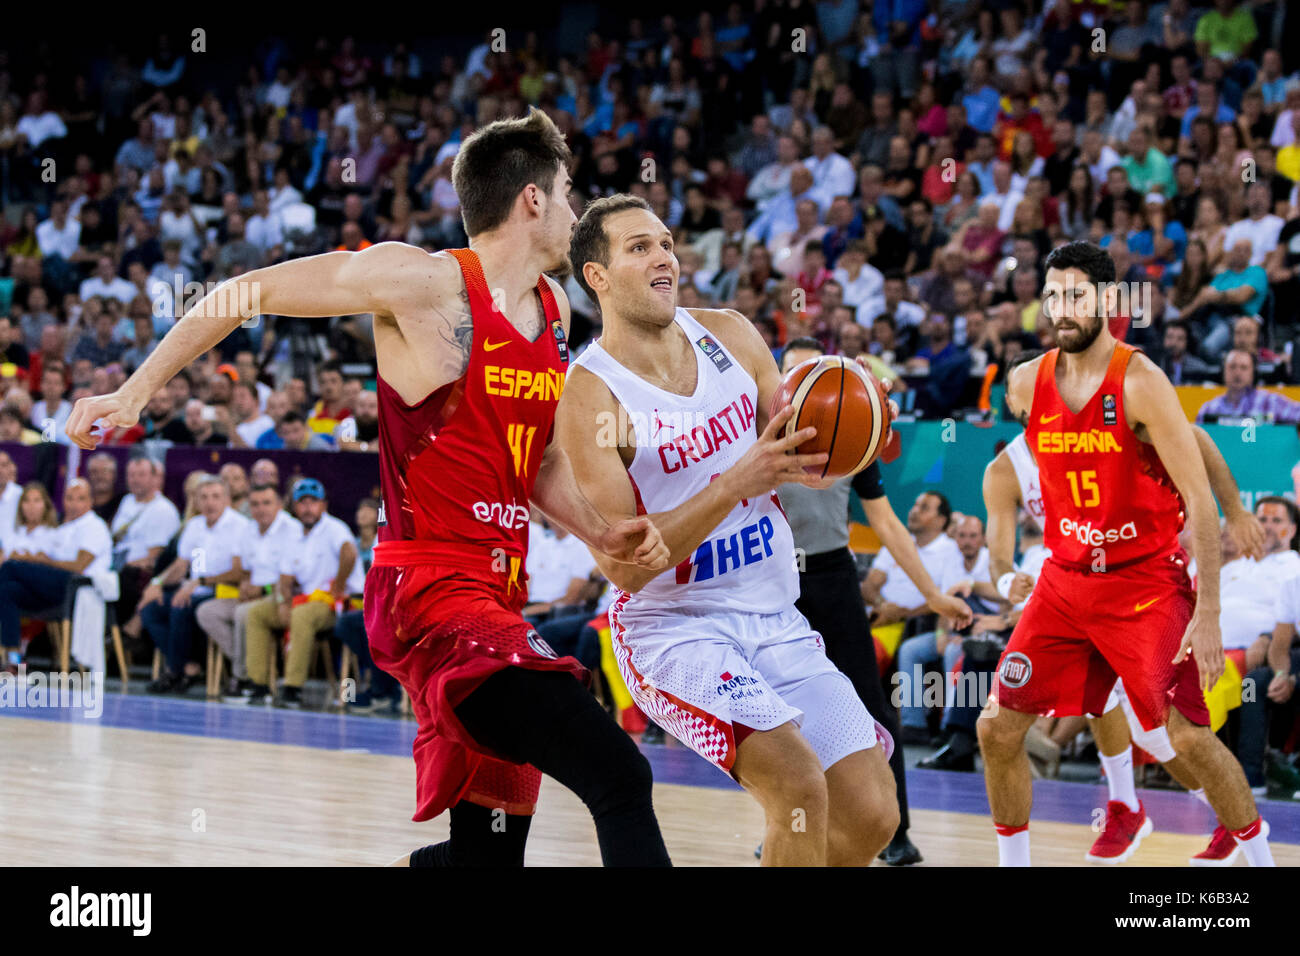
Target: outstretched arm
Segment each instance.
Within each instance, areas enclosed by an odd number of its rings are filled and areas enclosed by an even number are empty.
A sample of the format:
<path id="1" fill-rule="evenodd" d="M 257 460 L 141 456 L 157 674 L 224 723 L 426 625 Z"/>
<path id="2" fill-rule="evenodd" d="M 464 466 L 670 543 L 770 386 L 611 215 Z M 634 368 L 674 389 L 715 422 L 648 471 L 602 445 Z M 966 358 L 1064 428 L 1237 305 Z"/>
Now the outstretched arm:
<path id="1" fill-rule="evenodd" d="M 423 369 L 431 390 L 458 377 L 468 356 L 469 318 L 468 307 L 452 328 L 437 328 L 442 286 L 452 289 L 447 305 L 454 305 L 460 288 L 458 275 L 453 287 L 447 264 L 417 248 L 399 243 L 382 243 L 360 252 L 333 252 L 277 264 L 224 281 L 188 310 L 135 372 L 115 393 L 79 400 L 65 428 L 70 439 L 85 449 L 93 448 L 98 440 L 91 430 L 99 418 L 121 427 L 133 425 L 150 396 L 195 358 L 214 347 L 243 322 L 262 314 L 313 317 L 369 313 L 391 321 L 396 314 L 407 316 L 414 336 L 407 360 Z"/>

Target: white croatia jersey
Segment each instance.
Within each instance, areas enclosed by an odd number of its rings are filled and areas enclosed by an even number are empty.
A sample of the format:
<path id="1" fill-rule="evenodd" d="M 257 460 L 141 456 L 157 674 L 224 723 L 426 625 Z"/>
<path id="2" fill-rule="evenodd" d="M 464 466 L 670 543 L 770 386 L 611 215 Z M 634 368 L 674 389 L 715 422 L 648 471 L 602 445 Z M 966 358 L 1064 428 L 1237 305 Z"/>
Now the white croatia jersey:
<path id="1" fill-rule="evenodd" d="M 629 471 L 640 514 L 671 511 L 705 489 L 710 482 L 735 464 L 757 440 L 756 416 L 757 386 L 753 378 L 686 309 L 677 308 L 673 319 L 692 344 L 698 372 L 694 395 L 682 396 L 663 390 L 630 371 L 595 342 L 574 361 L 603 380 L 622 407 L 617 426 L 620 434 L 635 435 L 636 450 Z M 768 615 L 792 606 L 799 593 L 793 536 L 774 491 L 742 501 L 711 531 L 689 559 L 657 576 L 623 604 L 625 616 L 646 610 L 708 611 L 720 608 Z"/>
<path id="2" fill-rule="evenodd" d="M 1041 531 L 1044 527 L 1045 515 L 1038 468 L 1030 452 L 1023 431 L 1004 447 L 1012 464 L 1021 492 L 1021 500 L 1025 509 L 1033 519 Z"/>

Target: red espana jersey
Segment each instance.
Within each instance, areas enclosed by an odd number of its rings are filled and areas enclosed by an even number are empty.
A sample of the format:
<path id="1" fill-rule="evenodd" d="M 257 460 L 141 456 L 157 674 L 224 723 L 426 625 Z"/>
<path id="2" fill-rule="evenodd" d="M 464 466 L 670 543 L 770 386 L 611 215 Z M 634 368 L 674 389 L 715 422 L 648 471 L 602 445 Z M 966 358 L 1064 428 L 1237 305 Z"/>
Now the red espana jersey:
<path id="1" fill-rule="evenodd" d="M 1077 414 L 1070 411 L 1057 389 L 1055 373 L 1060 349 L 1049 350 L 1040 361 L 1026 436 L 1038 465 L 1045 516 L 1045 542 L 1055 562 L 1085 570 L 1104 571 L 1177 552 L 1185 515 L 1183 501 L 1153 446 L 1139 440 L 1126 421 L 1123 399 L 1124 374 L 1135 348 L 1119 342 L 1115 347 L 1101 386 Z"/>
<path id="2" fill-rule="evenodd" d="M 384 380 L 379 380 L 380 471 L 385 511 L 378 541 L 406 541 L 435 546 L 442 560 L 462 558 L 482 564 L 483 556 L 503 553 L 523 562 L 528 546 L 529 500 L 545 449 L 551 438 L 555 411 L 566 376 L 568 351 L 558 306 L 544 276 L 536 287 L 548 326 L 534 342 L 527 342 L 492 302 L 477 255 L 469 249 L 448 250 L 458 261 L 465 279 L 473 323 L 472 349 L 466 374 L 411 407 Z"/>

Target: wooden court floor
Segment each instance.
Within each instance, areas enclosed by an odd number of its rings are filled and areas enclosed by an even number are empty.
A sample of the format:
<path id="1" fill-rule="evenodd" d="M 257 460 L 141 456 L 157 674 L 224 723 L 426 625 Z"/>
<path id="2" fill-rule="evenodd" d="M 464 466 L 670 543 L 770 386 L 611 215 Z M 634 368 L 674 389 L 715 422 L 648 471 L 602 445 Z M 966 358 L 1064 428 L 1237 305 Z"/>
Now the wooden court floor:
<path id="1" fill-rule="evenodd" d="M 76 723 L 8 717 L 0 720 L 0 860 L 15 865 L 164 865 L 168 866 L 381 865 L 446 835 L 446 818 L 420 824 L 412 823 L 414 768 L 411 758 Z M 755 802 L 741 791 L 659 782 L 655 788 L 656 808 L 672 859 L 678 865 L 752 866 L 763 819 Z M 549 779 L 543 784 L 539 812 L 529 834 L 528 865 L 600 865 L 589 814 L 574 795 Z M 925 856 L 925 866 L 995 865 L 995 843 L 986 815 L 919 808 L 913 811 L 912 837 Z M 1086 825 L 1036 821 L 1032 827 L 1035 865 L 1079 866 L 1094 835 Z M 1205 845 L 1205 837 L 1156 831 L 1133 858 L 1132 865 L 1181 866 Z M 1278 865 L 1300 865 L 1300 846 L 1273 843 Z"/>

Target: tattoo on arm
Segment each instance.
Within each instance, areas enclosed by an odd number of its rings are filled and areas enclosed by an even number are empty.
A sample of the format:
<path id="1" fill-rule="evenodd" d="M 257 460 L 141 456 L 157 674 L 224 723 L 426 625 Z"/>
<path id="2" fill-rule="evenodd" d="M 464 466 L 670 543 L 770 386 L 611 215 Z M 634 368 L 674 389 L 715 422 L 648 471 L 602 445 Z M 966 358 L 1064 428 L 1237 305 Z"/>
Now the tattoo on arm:
<path id="1" fill-rule="evenodd" d="M 444 341 L 456 348 L 455 358 L 449 362 L 452 366 L 457 378 L 464 374 L 468 368 L 472 346 L 473 330 L 472 315 L 466 290 L 462 287 L 459 294 L 463 304 L 462 308 L 450 313 L 435 309 L 444 326 L 438 330 Z"/>

